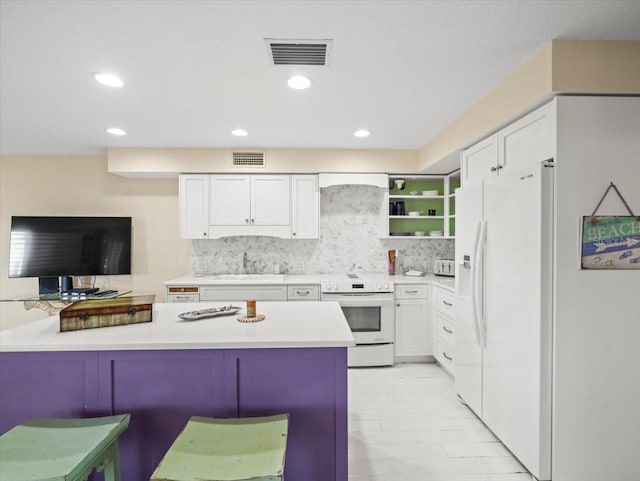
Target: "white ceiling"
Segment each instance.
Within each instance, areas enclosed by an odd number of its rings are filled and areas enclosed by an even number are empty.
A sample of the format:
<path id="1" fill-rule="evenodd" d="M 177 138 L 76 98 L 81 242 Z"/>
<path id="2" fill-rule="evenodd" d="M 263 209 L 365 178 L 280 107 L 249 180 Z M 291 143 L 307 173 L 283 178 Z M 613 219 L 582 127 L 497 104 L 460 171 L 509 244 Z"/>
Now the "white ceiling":
<path id="1" fill-rule="evenodd" d="M 489 1 L 80 1 L 48 1 L 0 0 L 0 149 L 3 154 L 104 154 L 107 147 L 193 147 L 418 148 L 552 39 L 640 40 L 640 1 Z M 272 67 L 264 38 L 334 40 L 328 67 Z M 113 90 L 95 83 L 91 73 L 105 70 L 119 74 L 126 83 L 123 89 Z M 293 73 L 306 73 L 314 84 L 304 92 L 287 88 L 286 79 Z M 116 125 L 129 132 L 126 137 L 113 137 L 103 130 Z M 372 133 L 368 139 L 354 138 L 354 130 L 367 127 Z M 249 131 L 249 137 L 235 138 L 229 132 L 238 126 Z"/>

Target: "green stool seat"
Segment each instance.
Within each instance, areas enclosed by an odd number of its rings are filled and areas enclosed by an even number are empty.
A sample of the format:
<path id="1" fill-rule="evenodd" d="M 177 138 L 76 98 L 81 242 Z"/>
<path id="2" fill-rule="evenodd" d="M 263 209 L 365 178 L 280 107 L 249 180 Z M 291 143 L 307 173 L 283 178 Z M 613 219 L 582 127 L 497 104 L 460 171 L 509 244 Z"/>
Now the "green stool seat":
<path id="1" fill-rule="evenodd" d="M 288 413 L 266 417 L 220 419 L 204 417 L 192 417 L 182 432 L 176 439 L 151 477 L 151 481 L 273 481 L 282 480 L 283 476 L 288 428 Z"/>
<path id="2" fill-rule="evenodd" d="M 120 481 L 119 455 L 117 441 L 119 435 L 129 426 L 130 414 L 116 416 L 80 419 L 57 419 L 33 418 L 13 428 L 0 437 L 0 481 L 68 481 L 85 480 L 93 470 L 104 471 L 105 481 Z"/>

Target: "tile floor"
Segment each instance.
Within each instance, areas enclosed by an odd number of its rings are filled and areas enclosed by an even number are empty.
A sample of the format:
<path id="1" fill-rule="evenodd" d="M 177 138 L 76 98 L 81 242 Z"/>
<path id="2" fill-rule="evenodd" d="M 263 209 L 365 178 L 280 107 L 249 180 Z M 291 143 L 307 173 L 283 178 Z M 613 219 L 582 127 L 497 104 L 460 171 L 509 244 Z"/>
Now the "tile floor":
<path id="1" fill-rule="evenodd" d="M 349 368 L 349 481 L 531 481 L 532 477 L 470 410 L 457 400 L 452 379 L 435 364 L 415 363 L 383 368 Z"/>

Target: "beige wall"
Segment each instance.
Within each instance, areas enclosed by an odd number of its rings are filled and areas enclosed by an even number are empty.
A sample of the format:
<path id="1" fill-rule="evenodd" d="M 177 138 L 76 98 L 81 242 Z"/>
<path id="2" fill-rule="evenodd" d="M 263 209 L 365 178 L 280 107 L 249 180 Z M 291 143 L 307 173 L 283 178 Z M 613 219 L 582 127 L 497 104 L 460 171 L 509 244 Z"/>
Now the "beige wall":
<path id="1" fill-rule="evenodd" d="M 18 157 L 2 156 L 0 160 L 0 298 L 37 294 L 37 279 L 11 279 L 7 278 L 10 222 L 12 215 L 48 215 L 131 216 L 133 220 L 133 275 L 98 278 L 98 285 L 108 285 L 117 289 L 132 288 L 135 293 L 152 293 L 164 300 L 161 282 L 190 272 L 190 242 L 179 238 L 178 225 L 178 179 L 131 179 L 108 174 L 106 157 Z M 26 311 L 21 303 L 1 302 L 0 307 L 0 329 L 20 322 L 46 316 L 42 311 Z"/>
<path id="2" fill-rule="evenodd" d="M 418 171 L 430 170 L 433 165 L 465 148 L 547 101 L 556 94 L 606 94 L 621 95 L 640 94 L 640 41 L 565 41 L 553 40 L 472 106 L 453 122 L 426 143 L 420 151 Z"/>
<path id="3" fill-rule="evenodd" d="M 226 173 L 232 172 L 282 173 L 356 172 L 395 173 L 418 173 L 418 151 L 410 150 L 328 149 L 274 149 L 254 148 L 232 149 L 197 148 L 109 148 L 108 153 L 108 172 L 126 176 L 163 176 L 179 173 L 205 173 L 209 172 Z M 232 167 L 233 151 L 242 152 L 263 152 L 265 156 L 265 167 L 251 169 Z"/>
<path id="4" fill-rule="evenodd" d="M 553 80 L 552 91 L 557 92 L 568 92 L 578 94 L 640 94 L 640 42 L 626 41 L 554 41 L 552 62 Z"/>

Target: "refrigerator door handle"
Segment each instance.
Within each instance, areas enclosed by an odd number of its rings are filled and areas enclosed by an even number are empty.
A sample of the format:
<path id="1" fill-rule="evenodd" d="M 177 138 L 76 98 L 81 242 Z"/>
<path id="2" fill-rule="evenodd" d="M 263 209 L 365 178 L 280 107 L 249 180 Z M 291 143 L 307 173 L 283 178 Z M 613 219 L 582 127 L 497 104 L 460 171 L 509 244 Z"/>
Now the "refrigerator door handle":
<path id="1" fill-rule="evenodd" d="M 475 252 L 475 262 L 476 266 L 475 275 L 473 279 L 473 290 L 474 294 L 473 299 L 473 307 L 476 331 L 480 347 L 486 347 L 486 330 L 482 302 L 484 294 L 483 278 L 484 276 L 483 268 L 484 256 L 484 251 L 486 236 L 486 221 L 482 221 L 480 225 Z"/>
<path id="2" fill-rule="evenodd" d="M 477 282 L 478 262 L 477 253 L 480 236 L 482 221 L 478 222 L 474 238 L 473 249 L 473 256 L 471 264 L 470 279 L 470 292 L 474 332 L 477 345 L 482 347 L 482 341 L 480 335 L 478 320 L 477 305 L 476 299 L 477 297 Z"/>

